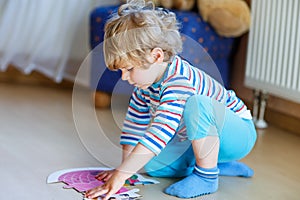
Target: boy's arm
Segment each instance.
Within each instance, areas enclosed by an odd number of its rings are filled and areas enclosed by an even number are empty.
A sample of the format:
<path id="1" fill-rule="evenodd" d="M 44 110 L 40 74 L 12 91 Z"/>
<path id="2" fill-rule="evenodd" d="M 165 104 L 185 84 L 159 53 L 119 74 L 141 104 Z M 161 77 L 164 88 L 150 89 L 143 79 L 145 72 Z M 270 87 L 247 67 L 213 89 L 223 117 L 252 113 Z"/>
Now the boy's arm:
<path id="1" fill-rule="evenodd" d="M 129 173 L 128 178 L 135 173 L 150 161 L 155 155 L 155 153 L 140 143 L 138 143 L 135 147 L 131 146 L 132 147 L 124 147 L 133 150 L 128 154 L 127 154 L 122 163 L 117 169 L 119 171 L 125 173 Z M 124 151 L 123 154 L 124 156 Z"/>
<path id="2" fill-rule="evenodd" d="M 135 147 L 135 146 L 125 144 L 123 145 L 122 146 L 122 162 L 124 162 L 125 158 L 127 158 L 133 150 Z"/>

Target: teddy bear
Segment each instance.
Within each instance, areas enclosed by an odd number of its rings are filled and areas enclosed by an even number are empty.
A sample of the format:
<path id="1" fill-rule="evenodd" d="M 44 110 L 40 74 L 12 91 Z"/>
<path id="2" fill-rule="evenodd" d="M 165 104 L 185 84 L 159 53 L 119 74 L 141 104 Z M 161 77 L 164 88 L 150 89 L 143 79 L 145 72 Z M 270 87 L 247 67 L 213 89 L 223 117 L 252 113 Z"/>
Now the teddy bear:
<path id="1" fill-rule="evenodd" d="M 205 22 L 206 20 L 215 30 L 219 35 L 226 37 L 238 37 L 248 31 L 250 26 L 250 18 L 251 16 L 249 7 L 245 0 L 197 0 L 197 4 L 199 12 Z"/>
<path id="2" fill-rule="evenodd" d="M 219 35 L 226 37 L 238 37 L 240 36 L 249 30 L 250 22 L 250 10 L 248 5 L 245 0 L 162 0 L 160 1 L 156 0 L 155 4 L 159 4 L 164 7 L 169 9 L 186 10 L 192 10 L 196 2 L 199 13 L 202 17 L 204 21 L 208 22 L 215 30 Z"/>
<path id="3" fill-rule="evenodd" d="M 156 4 L 159 4 L 163 7 L 168 9 L 172 9 L 172 8 L 180 10 L 191 10 L 193 9 L 195 4 L 195 0 L 161 0 L 160 2 L 156 2 Z"/>

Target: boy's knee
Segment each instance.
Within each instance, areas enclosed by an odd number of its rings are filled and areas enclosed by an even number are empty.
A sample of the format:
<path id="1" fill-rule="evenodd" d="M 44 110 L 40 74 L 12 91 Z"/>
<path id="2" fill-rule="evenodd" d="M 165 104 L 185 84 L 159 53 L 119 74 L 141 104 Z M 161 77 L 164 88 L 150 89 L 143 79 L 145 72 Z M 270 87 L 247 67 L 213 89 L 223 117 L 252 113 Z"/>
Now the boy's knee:
<path id="1" fill-rule="evenodd" d="M 204 115 L 208 113 L 212 112 L 212 102 L 210 98 L 206 96 L 200 95 L 194 95 L 188 99 L 185 106 L 184 115 L 184 119 L 186 119 L 188 120 L 192 118 L 195 118 L 195 116 L 201 117 L 202 113 Z"/>
<path id="2" fill-rule="evenodd" d="M 207 134 L 212 126 L 216 125 L 215 124 L 213 107 L 211 98 L 206 96 L 200 95 L 195 95 L 191 97 L 187 100 L 187 101 L 183 115 L 187 131 L 187 133 L 189 140 L 192 140 L 201 138 L 207 136 Z"/>

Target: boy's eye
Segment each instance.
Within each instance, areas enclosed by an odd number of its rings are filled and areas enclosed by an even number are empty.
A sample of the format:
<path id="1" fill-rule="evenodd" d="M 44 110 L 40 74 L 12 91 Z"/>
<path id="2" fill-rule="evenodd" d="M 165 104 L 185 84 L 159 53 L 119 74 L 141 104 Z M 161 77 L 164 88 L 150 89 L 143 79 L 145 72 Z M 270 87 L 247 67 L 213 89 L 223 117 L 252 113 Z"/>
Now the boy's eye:
<path id="1" fill-rule="evenodd" d="M 127 68 L 127 71 L 132 71 L 133 69 L 133 67 L 129 68 Z"/>

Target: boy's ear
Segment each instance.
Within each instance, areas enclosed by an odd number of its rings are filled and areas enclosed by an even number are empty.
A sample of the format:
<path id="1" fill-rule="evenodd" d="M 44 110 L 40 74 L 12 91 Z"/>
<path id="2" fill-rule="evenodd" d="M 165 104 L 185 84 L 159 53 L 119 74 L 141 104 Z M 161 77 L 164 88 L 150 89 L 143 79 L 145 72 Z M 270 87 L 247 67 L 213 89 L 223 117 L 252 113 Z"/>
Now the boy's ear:
<path id="1" fill-rule="evenodd" d="M 162 49 L 157 47 L 157 48 L 152 49 L 151 52 L 151 56 L 154 61 L 155 62 L 159 62 L 159 63 L 163 62 L 164 58 L 164 53 Z"/>

